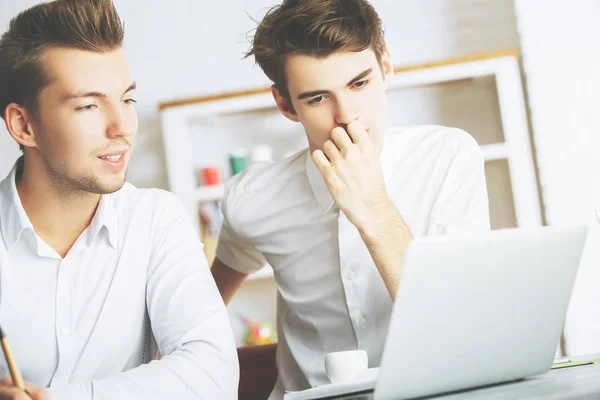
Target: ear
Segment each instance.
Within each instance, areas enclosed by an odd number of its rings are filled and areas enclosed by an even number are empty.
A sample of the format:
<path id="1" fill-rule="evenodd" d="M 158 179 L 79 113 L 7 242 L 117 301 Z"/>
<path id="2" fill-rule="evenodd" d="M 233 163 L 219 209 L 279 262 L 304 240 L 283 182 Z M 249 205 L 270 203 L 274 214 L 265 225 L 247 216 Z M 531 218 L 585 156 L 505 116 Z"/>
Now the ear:
<path id="1" fill-rule="evenodd" d="M 284 116 L 294 122 L 300 122 L 298 116 L 285 97 L 281 95 L 281 94 L 275 85 L 271 85 L 271 91 L 276 103 L 279 110 Z"/>
<path id="2" fill-rule="evenodd" d="M 11 103 L 4 109 L 4 118 L 7 130 L 11 136 L 16 142 L 25 147 L 37 147 L 37 143 L 32 122 L 32 118 L 25 108 L 15 103 Z"/>
<path id="3" fill-rule="evenodd" d="M 382 55 L 381 64 L 382 62 L 382 69 L 385 86 L 386 89 L 394 74 L 394 68 L 390 53 L 388 48 L 386 47 Z"/>

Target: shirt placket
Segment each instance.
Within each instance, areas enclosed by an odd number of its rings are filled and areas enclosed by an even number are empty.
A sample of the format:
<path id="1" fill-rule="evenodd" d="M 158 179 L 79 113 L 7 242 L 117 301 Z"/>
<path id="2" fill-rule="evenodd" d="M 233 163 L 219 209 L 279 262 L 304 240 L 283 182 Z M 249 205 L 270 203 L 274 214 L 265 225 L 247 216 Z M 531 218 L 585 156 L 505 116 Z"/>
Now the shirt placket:
<path id="1" fill-rule="evenodd" d="M 338 232 L 341 280 L 344 288 L 346 301 L 349 314 L 357 341 L 357 349 L 364 349 L 367 336 L 367 320 L 358 294 L 357 285 L 359 284 L 361 271 L 358 259 L 358 252 L 356 246 L 360 246 L 362 242 L 357 230 L 341 211 L 338 218 Z"/>
<path id="2" fill-rule="evenodd" d="M 52 384 L 60 385 L 67 384 L 72 371 L 73 345 L 73 339 L 71 307 L 71 300 L 70 266 L 68 259 L 63 259 L 59 265 L 58 272 L 56 294 L 56 333 L 58 349 L 58 363 L 56 371 L 52 379 Z"/>

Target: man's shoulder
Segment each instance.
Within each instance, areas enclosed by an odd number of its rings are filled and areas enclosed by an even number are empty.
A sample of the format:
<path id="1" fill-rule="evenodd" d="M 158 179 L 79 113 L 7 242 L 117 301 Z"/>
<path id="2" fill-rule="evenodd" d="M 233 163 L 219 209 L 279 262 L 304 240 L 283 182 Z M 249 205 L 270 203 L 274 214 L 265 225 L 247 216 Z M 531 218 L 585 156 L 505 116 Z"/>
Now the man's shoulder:
<path id="1" fill-rule="evenodd" d="M 264 162 L 256 164 L 244 171 L 232 177 L 227 183 L 225 189 L 224 204 L 231 206 L 242 201 L 251 201 L 261 194 L 268 194 L 280 191 L 284 186 L 287 187 L 294 184 L 294 179 L 300 178 L 305 180 L 305 162 L 308 150 L 304 149 L 282 160 L 275 162 Z"/>
<path id="2" fill-rule="evenodd" d="M 172 202 L 177 200 L 177 196 L 174 194 L 166 190 L 157 188 L 139 188 L 129 182 L 125 182 L 121 189 L 112 194 L 117 202 L 131 202 L 135 203 L 137 202 L 164 203 Z"/>
<path id="3" fill-rule="evenodd" d="M 179 199 L 176 195 L 166 190 L 155 188 L 138 188 L 130 183 L 126 182 L 120 190 L 109 195 L 114 206 L 122 216 L 132 215 L 141 213 L 151 220 L 169 211 L 179 213 L 183 208 Z"/>
<path id="4" fill-rule="evenodd" d="M 123 229 L 124 234 L 131 238 L 142 247 L 148 249 L 156 249 L 165 240 L 194 243 L 200 239 L 192 223 L 192 217 L 178 196 L 166 190 L 155 188 L 138 188 L 127 182 L 120 190 L 112 194 L 112 204 L 118 216 L 119 224 L 119 230 Z"/>
<path id="5" fill-rule="evenodd" d="M 463 148 L 474 150 L 480 150 L 479 146 L 472 135 L 459 128 L 449 127 L 438 125 L 420 125 L 413 126 L 390 128 L 387 132 L 391 146 L 409 149 L 414 149 L 453 148 L 456 150 Z"/>
<path id="6" fill-rule="evenodd" d="M 449 167 L 454 164 L 465 162 L 469 163 L 474 162 L 478 163 L 483 160 L 483 154 L 481 148 L 472 135 L 461 129 L 435 125 L 424 125 L 389 129 L 386 141 L 387 152 L 394 154 L 390 157 L 394 160 L 395 167 L 399 167 L 407 162 L 424 166 L 428 164 L 445 165 Z"/>

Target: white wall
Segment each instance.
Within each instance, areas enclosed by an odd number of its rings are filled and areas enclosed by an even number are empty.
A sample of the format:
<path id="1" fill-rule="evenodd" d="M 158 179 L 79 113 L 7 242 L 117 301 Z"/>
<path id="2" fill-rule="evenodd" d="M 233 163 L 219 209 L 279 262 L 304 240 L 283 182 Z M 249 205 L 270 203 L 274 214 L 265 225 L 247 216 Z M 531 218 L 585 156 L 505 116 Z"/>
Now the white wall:
<path id="1" fill-rule="evenodd" d="M 560 0 L 546 0 L 542 9 L 537 2 L 527 0 L 516 0 L 516 7 L 529 95 L 531 113 L 547 221 L 549 225 L 587 224 L 590 228 L 586 247 L 571 302 L 565 330 L 568 354 L 579 354 L 600 352 L 600 245 L 600 226 L 594 214 L 594 208 L 600 210 L 600 103 L 597 98 L 600 90 L 600 2 L 596 0 L 579 0 L 566 3 Z"/>

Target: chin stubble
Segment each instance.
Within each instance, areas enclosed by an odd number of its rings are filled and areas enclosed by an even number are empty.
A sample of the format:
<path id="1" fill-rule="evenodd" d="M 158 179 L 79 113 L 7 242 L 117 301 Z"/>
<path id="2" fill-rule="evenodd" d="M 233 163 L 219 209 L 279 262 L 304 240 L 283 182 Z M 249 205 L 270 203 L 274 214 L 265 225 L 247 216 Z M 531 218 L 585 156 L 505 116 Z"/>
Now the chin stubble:
<path id="1" fill-rule="evenodd" d="M 56 191 L 71 196 L 75 195 L 98 194 L 109 194 L 117 191 L 124 185 L 126 178 L 126 172 L 121 182 L 113 186 L 103 185 L 97 178 L 90 176 L 74 176 L 66 166 L 55 166 L 44 157 L 51 181 L 51 187 Z"/>

